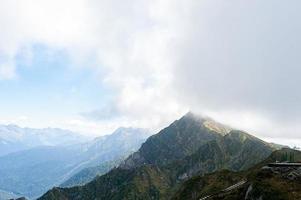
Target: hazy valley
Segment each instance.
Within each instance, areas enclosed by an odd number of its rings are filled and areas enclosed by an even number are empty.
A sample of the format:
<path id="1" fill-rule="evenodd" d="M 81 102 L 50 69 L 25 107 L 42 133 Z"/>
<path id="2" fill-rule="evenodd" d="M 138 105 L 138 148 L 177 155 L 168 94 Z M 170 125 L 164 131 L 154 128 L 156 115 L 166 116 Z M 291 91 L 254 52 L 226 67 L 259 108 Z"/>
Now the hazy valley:
<path id="1" fill-rule="evenodd" d="M 124 158 L 139 148 L 143 141 L 148 137 L 149 133 L 147 130 L 130 128 L 119 128 L 112 134 L 93 139 L 86 138 L 77 134 L 65 130 L 47 129 L 45 133 L 41 130 L 22 129 L 13 125 L 14 138 L 9 141 L 16 146 L 13 153 L 9 153 L 0 157 L 0 189 L 13 193 L 19 196 L 25 196 L 29 198 L 38 197 L 49 189 L 54 186 L 73 184 L 82 184 L 92 179 L 97 175 L 105 173 L 115 166 Z M 2 131 L 0 135 L 3 138 L 7 138 L 7 135 L 12 136 L 11 126 L 7 126 L 5 130 L 11 130 L 6 132 Z M 90 170 L 91 176 L 81 178 L 81 173 L 85 174 L 85 170 Z M 27 149 L 16 150 L 18 144 Z M 2 148 L 7 147 L 5 143 Z"/>

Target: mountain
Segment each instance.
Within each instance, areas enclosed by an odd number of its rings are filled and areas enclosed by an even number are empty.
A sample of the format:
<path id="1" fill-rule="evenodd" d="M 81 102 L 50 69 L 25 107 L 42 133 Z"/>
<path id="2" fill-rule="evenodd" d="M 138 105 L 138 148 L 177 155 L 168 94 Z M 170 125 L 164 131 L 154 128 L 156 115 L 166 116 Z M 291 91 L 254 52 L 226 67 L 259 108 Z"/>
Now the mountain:
<path id="1" fill-rule="evenodd" d="M 211 119 L 198 117 L 192 113 L 188 113 L 180 119 L 175 121 L 169 126 L 149 138 L 142 144 L 141 148 L 130 156 L 117 168 L 113 169 L 105 175 L 98 177 L 86 185 L 69 188 L 54 188 L 41 197 L 40 200 L 77 199 L 103 199 L 107 200 L 130 199 L 144 200 L 157 199 L 169 199 L 180 186 L 185 181 L 198 174 L 202 175 L 224 169 L 239 171 L 247 169 L 268 157 L 274 149 L 271 145 L 244 132 L 232 129 L 216 122 Z"/>
<path id="2" fill-rule="evenodd" d="M 74 175 L 84 169 L 90 167 L 101 166 L 100 172 L 104 173 L 111 169 L 115 165 L 108 165 L 109 162 L 113 163 L 127 156 L 139 148 L 141 144 L 150 134 L 147 130 L 132 128 L 119 128 L 112 134 L 97 138 L 95 140 L 81 144 L 76 144 L 64 146 L 41 146 L 13 153 L 0 157 L 0 188 L 4 190 L 20 194 L 31 198 L 39 196 L 53 186 L 57 186 L 66 181 Z M 73 179 L 72 184 L 80 184 L 82 183 L 80 179 Z"/>
<path id="3" fill-rule="evenodd" d="M 40 146 L 61 146 L 72 145 L 89 141 L 90 138 L 71 131 L 55 128 L 36 129 L 28 128 L 22 128 L 18 126 L 14 125 L 0 125 L 0 156 L 15 152 L 32 148 Z"/>
<path id="4" fill-rule="evenodd" d="M 273 149 L 269 144 L 259 139 L 244 132 L 236 130 L 231 130 L 228 134 L 217 140 L 213 140 L 201 146 L 196 152 L 191 155 L 186 157 L 179 161 L 175 162 L 167 168 L 172 169 L 176 174 L 175 179 L 186 179 L 193 176 L 197 174 L 207 174 L 222 169 L 226 169 L 234 171 L 239 171 L 247 169 L 258 163 L 268 156 L 272 153 Z"/>
<path id="5" fill-rule="evenodd" d="M 139 149 L 141 145 L 151 134 L 148 130 L 140 128 L 120 127 L 111 134 L 97 138 L 93 141 L 82 146 L 82 148 L 89 157 L 93 156 L 91 157 L 94 159 L 89 162 L 98 164 L 100 162 L 106 162 L 121 156 L 128 155 L 134 152 Z"/>
<path id="6" fill-rule="evenodd" d="M 106 162 L 103 163 L 97 166 L 89 167 L 83 169 L 71 177 L 60 185 L 60 187 L 71 187 L 76 186 L 83 185 L 91 181 L 98 176 L 100 176 L 106 173 L 111 169 L 118 166 L 125 158 L 126 157 L 121 157 L 121 158 L 114 160 Z"/>
<path id="7" fill-rule="evenodd" d="M 294 155 L 295 162 L 301 162 L 301 152 L 290 149 L 283 149 L 274 152 L 264 161 L 248 170 L 239 172 L 224 170 L 203 176 L 199 175 L 188 180 L 182 185 L 171 199 L 176 200 L 189 199 L 193 200 L 202 199 L 211 200 L 215 199 L 224 200 L 228 199 L 235 200 L 239 200 L 243 199 L 250 200 L 255 200 L 259 199 L 266 200 L 294 200 L 301 199 L 301 167 L 268 167 L 267 164 L 277 161 L 287 161 L 284 156 L 290 154 Z"/>
<path id="8" fill-rule="evenodd" d="M 31 149 L 9 154 L 0 158 L 0 188 L 5 190 L 24 195 L 24 196 L 33 197 L 37 196 L 42 193 L 50 187 L 59 183 L 62 178 L 72 170 L 77 164 L 82 161 L 80 157 L 80 152 L 72 149 L 67 149 L 63 147 L 38 147 Z"/>
<path id="9" fill-rule="evenodd" d="M 216 140 L 227 134 L 231 129 L 216 122 L 208 118 L 201 118 L 189 112 L 179 120 L 177 120 L 170 125 L 162 130 L 157 134 L 152 136 L 142 145 L 140 149 L 128 158 L 122 166 L 124 168 L 128 168 L 140 166 L 146 164 L 151 164 L 162 165 L 167 164 L 176 160 L 182 159 L 186 156 L 190 155 L 194 152 L 201 146 L 209 141 Z"/>
<path id="10" fill-rule="evenodd" d="M 0 200 L 6 200 L 11 199 L 18 198 L 18 195 L 14 194 L 10 192 L 5 192 L 7 191 L 0 190 Z"/>

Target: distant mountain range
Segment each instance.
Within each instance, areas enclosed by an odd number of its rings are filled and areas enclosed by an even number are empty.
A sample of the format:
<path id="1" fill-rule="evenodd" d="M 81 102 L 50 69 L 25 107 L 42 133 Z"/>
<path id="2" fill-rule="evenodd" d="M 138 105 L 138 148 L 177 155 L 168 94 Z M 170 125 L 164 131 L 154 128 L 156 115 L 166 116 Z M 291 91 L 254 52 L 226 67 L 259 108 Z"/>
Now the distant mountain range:
<path id="1" fill-rule="evenodd" d="M 18 195 L 14 194 L 10 192 L 5 192 L 7 191 L 0 190 L 0 200 L 5 200 L 18 198 Z"/>
<path id="2" fill-rule="evenodd" d="M 1 137 L 15 144 L 20 143 L 24 144 L 24 150 L 15 150 L 15 152 L 4 155 L 0 157 L 0 189 L 32 198 L 39 196 L 45 192 L 51 187 L 60 185 L 66 181 L 66 185 L 70 184 L 73 185 L 81 184 L 86 181 L 92 180 L 94 175 L 102 174 L 108 171 L 115 166 L 113 163 L 118 163 L 127 156 L 138 149 L 150 134 L 147 130 L 143 129 L 129 128 L 120 128 L 110 135 L 103 136 L 87 142 L 87 139 L 69 131 L 65 131 L 58 129 L 44 129 L 40 130 L 34 129 L 23 129 L 16 126 L 9 126 L 1 129 Z M 91 177 L 82 179 L 77 173 L 86 168 L 91 168 L 98 166 Z M 77 178 L 71 178 L 74 174 Z"/>
<path id="3" fill-rule="evenodd" d="M 85 168 L 82 167 L 82 170 L 75 174 L 67 180 L 60 185 L 63 187 L 69 187 L 78 185 L 82 185 L 89 182 L 97 176 L 103 174 L 107 172 L 114 167 L 117 167 L 127 156 L 136 151 L 147 138 L 151 135 L 149 131 L 145 129 L 131 128 L 118 128 L 113 134 L 97 138 L 93 141 L 85 145 L 85 152 L 89 155 L 95 155 L 94 160 L 90 159 L 89 163 L 85 165 Z"/>
<path id="4" fill-rule="evenodd" d="M 233 129 L 216 122 L 209 118 L 203 118 L 191 113 L 187 114 L 156 134 L 148 138 L 142 145 L 140 149 L 131 155 L 118 167 L 103 175 L 96 178 L 92 181 L 85 185 L 68 188 L 60 188 L 56 187 L 49 191 L 40 198 L 40 200 L 59 200 L 63 199 L 74 200 L 88 200 L 92 199 L 109 200 L 129 199 L 142 200 L 169 199 L 176 194 L 179 188 L 187 181 L 196 176 L 202 176 L 222 170 L 230 170 L 234 173 L 250 169 L 258 163 L 268 158 L 273 151 L 277 150 L 279 146 L 267 143 L 245 132 Z"/>
<path id="5" fill-rule="evenodd" d="M 15 152 L 32 148 L 40 146 L 65 146 L 72 145 L 89 141 L 91 138 L 81 135 L 72 131 L 54 128 L 37 129 L 27 128 L 22 128 L 16 125 L 0 125 L 0 156 Z"/>

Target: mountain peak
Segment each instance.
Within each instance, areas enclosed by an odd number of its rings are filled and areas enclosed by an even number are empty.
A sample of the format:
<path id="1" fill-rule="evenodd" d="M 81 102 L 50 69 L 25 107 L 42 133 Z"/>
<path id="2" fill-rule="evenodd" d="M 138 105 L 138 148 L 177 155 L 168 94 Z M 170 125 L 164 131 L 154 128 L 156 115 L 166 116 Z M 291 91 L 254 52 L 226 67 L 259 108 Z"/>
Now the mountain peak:
<path id="1" fill-rule="evenodd" d="M 224 169 L 228 169 L 236 171 L 245 170 L 268 157 L 273 150 L 269 145 L 244 132 L 234 130 L 209 118 L 201 117 L 189 111 L 188 113 L 165 128 L 158 133 L 148 138 L 142 145 L 138 151 L 132 154 L 116 168 L 112 170 L 107 174 L 97 178 L 85 186 L 63 189 L 55 194 L 54 190 L 47 193 L 40 199 L 51 200 L 53 196 L 69 199 L 77 198 L 78 199 L 151 199 L 169 199 L 170 195 L 175 188 L 185 180 L 198 174 L 205 174 Z M 121 138 L 121 144 L 127 143 Z M 199 182 L 199 187 L 204 187 Z"/>
<path id="2" fill-rule="evenodd" d="M 202 116 L 204 115 L 197 114 L 191 111 L 189 111 L 181 118 L 185 119 L 183 118 L 188 119 L 192 119 L 202 121 L 207 119 L 209 117 Z"/>
<path id="3" fill-rule="evenodd" d="M 207 128 L 212 131 L 216 132 L 222 135 L 226 135 L 233 129 L 228 126 L 220 123 L 207 116 L 197 114 L 190 111 L 184 115 L 180 120 L 192 120 L 202 124 Z"/>
<path id="4" fill-rule="evenodd" d="M 150 131 L 147 129 L 142 128 L 128 127 L 120 127 L 116 129 L 110 136 L 122 137 L 127 136 L 127 137 L 130 136 L 136 137 L 136 136 L 140 138 L 145 138 L 145 139 L 151 135 Z"/>
<path id="5" fill-rule="evenodd" d="M 175 160 L 184 158 L 184 157 L 189 155 L 196 151 L 199 147 L 209 141 L 214 140 L 220 138 L 229 132 L 229 128 L 212 120 L 209 118 L 201 117 L 191 112 L 189 112 L 179 119 L 175 121 L 169 126 L 165 128 L 158 133 L 148 138 L 138 151 L 127 159 L 121 167 L 126 168 L 132 168 L 146 164 L 157 164 L 159 165 L 166 164 Z"/>
<path id="6" fill-rule="evenodd" d="M 101 136 L 94 139 L 89 145 L 89 149 L 91 150 L 96 149 L 98 152 L 100 145 L 103 149 L 111 149 L 112 145 L 117 147 L 121 150 L 124 149 L 122 148 L 127 149 L 128 145 L 136 146 L 140 146 L 143 141 L 145 141 L 145 139 L 151 135 L 149 130 L 144 129 L 140 128 L 126 127 L 121 127 L 117 129 L 111 134 L 102 136 Z"/>

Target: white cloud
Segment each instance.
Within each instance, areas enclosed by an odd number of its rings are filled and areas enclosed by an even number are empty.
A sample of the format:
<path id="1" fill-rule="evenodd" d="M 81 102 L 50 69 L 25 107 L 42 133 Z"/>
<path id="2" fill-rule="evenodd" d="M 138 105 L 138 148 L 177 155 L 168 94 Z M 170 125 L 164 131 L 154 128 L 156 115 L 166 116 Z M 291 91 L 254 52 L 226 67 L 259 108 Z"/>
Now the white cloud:
<path id="1" fill-rule="evenodd" d="M 11 79 L 15 78 L 17 76 L 15 72 L 15 66 L 13 62 L 14 61 L 9 61 L 11 62 L 4 62 L 0 63 L 0 80 L 4 80 Z"/>
<path id="2" fill-rule="evenodd" d="M 5 118 L 0 118 L 0 123 L 3 124 L 7 124 L 5 125 L 12 124 L 18 124 L 22 125 L 30 120 L 28 116 L 19 116 L 15 117 L 8 117 L 4 119 Z"/>
<path id="3" fill-rule="evenodd" d="M 26 47 L 36 44 L 42 44 L 54 50 L 65 50 L 76 63 L 83 63 L 92 57 L 96 60 L 99 66 L 95 68 L 96 72 L 105 71 L 102 82 L 114 90 L 116 97 L 112 102 L 115 108 L 122 117 L 115 119 L 115 123 L 147 127 L 162 127 L 189 109 L 212 115 L 221 120 L 241 128 L 258 132 L 259 136 L 282 136 L 289 131 L 291 137 L 300 138 L 299 133 L 301 128 L 296 125 L 300 122 L 301 109 L 299 87 L 301 41 L 299 37 L 301 31 L 299 10 L 301 6 L 298 1 L 284 2 L 274 0 L 245 2 L 237 0 L 229 2 L 215 1 L 206 1 L 154 0 L 150 1 L 126 0 L 105 0 L 99 1 L 85 0 L 0 0 L 0 67 L 0 73 L 1 77 L 12 78 L 16 76 L 14 63 L 16 55 Z"/>

